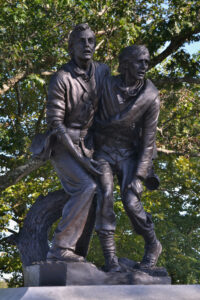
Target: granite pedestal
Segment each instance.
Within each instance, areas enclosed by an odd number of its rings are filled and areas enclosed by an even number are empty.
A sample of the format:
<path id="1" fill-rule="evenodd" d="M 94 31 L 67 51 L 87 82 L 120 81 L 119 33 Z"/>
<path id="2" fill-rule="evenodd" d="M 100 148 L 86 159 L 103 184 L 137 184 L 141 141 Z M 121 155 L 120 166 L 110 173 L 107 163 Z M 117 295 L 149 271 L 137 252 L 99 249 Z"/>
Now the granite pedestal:
<path id="1" fill-rule="evenodd" d="M 55 287 L 40 287 L 18 288 L 0 289 L 0 299 L 3 300 L 72 300 L 139 300 L 200 300 L 200 285 L 178 285 L 174 286 L 170 285 L 139 285 L 133 286 L 129 285 L 111 286 L 103 286 L 77 286 Z"/>
<path id="2" fill-rule="evenodd" d="M 86 263 L 78 262 L 69 263 L 58 261 L 46 262 L 42 262 L 29 266 L 24 267 L 24 286 L 56 286 L 79 285 L 128 285 L 145 284 L 143 285 L 152 284 L 170 284 L 171 280 L 167 273 L 166 269 L 162 268 L 144 269 L 142 270 L 137 268 L 137 264 L 132 261 L 122 257 L 119 261 L 121 266 L 123 267 L 123 272 L 114 272 L 116 273 L 107 272 L 107 273 L 99 269 L 91 263 L 85 262 Z"/>

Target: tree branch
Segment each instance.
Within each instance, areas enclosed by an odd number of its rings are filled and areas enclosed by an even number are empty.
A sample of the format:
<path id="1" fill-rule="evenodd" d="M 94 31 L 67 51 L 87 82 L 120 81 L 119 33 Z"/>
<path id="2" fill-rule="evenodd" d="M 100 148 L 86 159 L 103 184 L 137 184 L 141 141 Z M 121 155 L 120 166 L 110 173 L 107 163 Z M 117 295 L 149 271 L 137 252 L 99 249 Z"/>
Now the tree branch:
<path id="1" fill-rule="evenodd" d="M 200 112 L 198 109 L 196 110 L 194 111 L 196 112 L 192 111 L 191 112 L 191 113 L 182 117 L 179 117 L 176 119 L 181 120 L 186 119 L 190 118 L 190 117 L 195 115 L 196 114 Z M 176 118 L 177 113 L 174 113 L 171 117 L 164 122 L 162 123 L 162 127 Z M 165 129 L 169 126 L 162 128 L 162 132 L 164 130 L 167 130 Z"/>
<path id="2" fill-rule="evenodd" d="M 161 62 L 170 55 L 181 47 L 185 42 L 190 40 L 193 35 L 199 33 L 200 31 L 200 24 L 198 23 L 197 27 L 196 27 L 190 31 L 189 32 L 184 30 L 179 33 L 181 34 L 177 35 L 174 35 L 171 40 L 169 46 L 161 53 L 153 58 L 151 62 L 151 66 L 149 67 L 153 67 L 155 66 Z"/>
<path id="3" fill-rule="evenodd" d="M 54 72 L 47 72 L 42 70 L 42 67 L 38 71 L 38 67 L 30 67 L 29 65 L 29 70 L 19 71 L 16 75 L 9 79 L 8 80 L 7 82 L 3 84 L 3 88 L 1 89 L 0 90 L 0 96 L 6 93 L 10 88 L 14 87 L 16 83 L 17 83 L 21 80 L 26 78 L 28 75 L 33 74 L 50 75 Z M 67 34 L 66 33 L 60 41 L 59 41 L 57 46 L 62 46 L 66 40 L 67 36 Z M 43 67 L 46 65 L 46 61 L 47 61 L 49 61 L 50 57 L 47 57 L 47 58 L 45 62 L 44 60 L 42 65 Z M 56 45 L 55 46 L 56 48 Z"/>
<path id="4" fill-rule="evenodd" d="M 40 73 L 39 74 L 46 76 L 50 76 L 54 74 L 56 72 L 54 71 L 43 71 Z"/>
<path id="5" fill-rule="evenodd" d="M 18 81 L 15 86 L 16 93 L 17 107 L 16 123 L 18 126 L 20 123 L 21 116 L 22 114 L 22 100 L 21 93 Z"/>
<path id="6" fill-rule="evenodd" d="M 21 72 L 21 71 L 17 74 L 11 78 L 5 83 L 4 82 L 3 87 L 4 88 L 0 89 L 0 96 L 4 94 L 10 89 L 15 86 L 18 82 L 24 79 L 29 75 L 34 74 L 39 74 L 45 76 L 50 76 L 56 72 L 54 71 L 47 71 L 41 70 L 35 69 L 37 70 L 29 70 L 29 72 L 25 71 Z"/>
<path id="7" fill-rule="evenodd" d="M 111 34 L 110 33 L 112 34 L 113 31 L 117 29 L 119 29 L 119 27 L 115 27 L 117 26 L 114 27 L 106 30 L 101 30 L 97 32 L 96 33 L 97 36 L 101 36 L 107 33 Z"/>
<path id="8" fill-rule="evenodd" d="M 182 152 L 174 150 L 171 150 L 163 148 L 157 148 L 157 151 L 161 153 L 168 154 L 166 155 L 174 154 L 179 156 L 183 156 L 188 155 L 190 157 L 200 157 L 200 153 L 190 153 Z"/>
<path id="9" fill-rule="evenodd" d="M 28 175 L 33 171 L 45 164 L 45 163 L 46 162 L 31 158 L 26 164 L 25 164 L 16 168 L 17 169 L 12 170 L 8 172 L 4 175 L 0 176 L 0 192 L 8 187 L 13 185 L 20 181 L 23 177 Z"/>
<path id="10" fill-rule="evenodd" d="M 2 95 L 6 93 L 10 88 L 14 87 L 16 83 L 25 78 L 27 75 L 26 71 L 20 71 L 18 74 L 8 80 L 7 83 L 3 84 L 3 88 L 1 89 L 0 90 L 0 95 Z"/>
<path id="11" fill-rule="evenodd" d="M 17 232 L 9 228 L 3 228 L 1 229 L 5 231 L 6 230 L 11 233 L 13 234 L 17 234 Z"/>
<path id="12" fill-rule="evenodd" d="M 104 42 L 106 40 L 102 39 L 104 40 L 101 40 L 98 44 L 95 49 L 97 51 L 101 46 Z"/>
<path id="13" fill-rule="evenodd" d="M 163 77 L 160 79 L 152 79 L 153 82 L 155 82 L 156 86 L 162 86 L 168 84 L 173 84 L 186 82 L 184 83 L 199 84 L 200 84 L 200 78 L 189 77 L 187 76 L 185 77 L 180 78 L 168 77 Z"/>
<path id="14" fill-rule="evenodd" d="M 102 16 L 109 8 L 109 7 L 105 5 L 103 9 L 99 12 L 97 14 L 98 17 Z"/>
<path id="15" fill-rule="evenodd" d="M 42 120 L 43 120 L 46 108 L 46 105 L 48 92 L 46 84 L 44 84 L 45 96 L 46 99 L 45 100 L 43 103 L 43 105 L 39 115 L 38 119 L 36 123 L 35 130 L 35 134 L 39 133 Z"/>

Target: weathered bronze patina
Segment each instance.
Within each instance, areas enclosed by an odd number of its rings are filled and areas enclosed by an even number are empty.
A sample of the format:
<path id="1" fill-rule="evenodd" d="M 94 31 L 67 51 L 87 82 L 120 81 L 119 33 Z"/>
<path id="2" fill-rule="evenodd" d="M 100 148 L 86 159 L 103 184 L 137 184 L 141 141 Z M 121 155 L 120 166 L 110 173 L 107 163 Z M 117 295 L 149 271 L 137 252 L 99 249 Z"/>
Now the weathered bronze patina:
<path id="1" fill-rule="evenodd" d="M 149 79 L 145 80 L 145 75 L 148 68 L 150 58 L 148 50 L 145 46 L 132 46 L 124 48 L 119 57 L 119 76 L 109 76 L 108 66 L 92 61 L 96 43 L 94 34 L 87 24 L 80 24 L 75 27 L 69 38 L 69 52 L 71 56 L 70 62 L 64 65 L 52 78 L 49 86 L 47 108 L 47 121 L 49 128 L 43 143 L 33 143 L 34 152 L 43 158 L 47 155 L 51 160 L 65 191 L 68 196 L 68 200 L 64 207 L 61 220 L 55 232 L 52 246 L 47 255 L 47 259 L 77 262 L 85 261 L 88 245 L 94 222 L 88 222 L 88 216 L 95 196 L 98 190 L 98 201 L 96 217 L 96 230 L 99 236 L 105 258 L 105 270 L 113 272 L 122 270 L 117 258 L 114 239 L 114 234 L 116 226 L 113 205 L 113 176 L 117 175 L 120 184 L 122 201 L 126 212 L 136 232 L 144 237 L 145 243 L 145 253 L 140 264 L 140 268 L 151 268 L 155 266 L 162 249 L 161 245 L 156 236 L 153 223 L 150 214 L 144 211 L 141 201 L 143 186 L 142 181 L 150 190 L 158 187 L 159 181 L 153 171 L 153 159 L 155 155 L 155 139 L 160 103 L 157 89 Z M 82 235 L 83 244 L 77 249 L 77 245 Z M 38 140 L 43 140 L 42 135 Z M 94 212 L 91 218 L 95 218 Z"/>

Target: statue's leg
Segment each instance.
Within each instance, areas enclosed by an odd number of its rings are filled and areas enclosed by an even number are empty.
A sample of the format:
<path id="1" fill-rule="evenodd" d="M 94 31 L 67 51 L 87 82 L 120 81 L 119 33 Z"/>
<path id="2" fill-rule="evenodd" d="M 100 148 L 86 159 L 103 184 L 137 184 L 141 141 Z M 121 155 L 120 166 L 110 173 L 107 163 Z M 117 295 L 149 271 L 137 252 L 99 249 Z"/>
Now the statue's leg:
<path id="1" fill-rule="evenodd" d="M 85 226 L 81 235 L 77 242 L 76 246 L 75 251 L 76 254 L 81 256 L 86 257 L 88 252 L 89 245 L 92 235 L 93 230 L 95 225 L 96 214 L 97 200 L 97 195 L 95 195 L 91 205 L 90 209 Z"/>
<path id="2" fill-rule="evenodd" d="M 54 258 L 66 260 L 70 259 L 70 257 L 75 260 L 79 261 L 79 257 L 74 253 L 76 248 L 77 243 L 82 234 L 86 224 L 88 216 L 96 190 L 96 184 L 93 178 L 78 164 L 76 160 L 61 147 L 59 147 L 54 153 L 52 157 L 52 161 L 55 169 L 62 184 L 65 190 L 65 192 L 69 195 L 69 199 L 63 209 L 61 221 L 59 223 L 55 231 L 54 235 L 53 244 L 47 256 L 49 258 Z"/>
<path id="3" fill-rule="evenodd" d="M 100 166 L 99 168 L 102 173 L 99 177 L 99 188 L 97 205 L 96 224 L 96 230 L 98 234 L 102 248 L 105 260 L 105 271 L 110 272 L 117 272 L 122 270 L 118 262 L 118 259 L 116 255 L 116 248 L 114 238 L 114 234 L 116 226 L 115 221 L 115 216 L 113 206 L 113 176 L 112 169 L 110 165 L 106 160 L 100 159 L 99 162 Z"/>
<path id="4" fill-rule="evenodd" d="M 162 251 L 162 247 L 160 243 L 157 239 L 154 228 L 154 225 L 152 221 L 151 215 L 145 211 L 139 197 L 131 190 L 128 186 L 133 178 L 135 173 L 136 162 L 132 159 L 127 159 L 120 162 L 120 173 L 121 191 L 123 204 L 127 214 L 137 234 L 142 235 L 145 241 L 145 253 L 141 263 L 141 266 L 149 268 L 155 266 L 157 262 L 158 258 Z"/>

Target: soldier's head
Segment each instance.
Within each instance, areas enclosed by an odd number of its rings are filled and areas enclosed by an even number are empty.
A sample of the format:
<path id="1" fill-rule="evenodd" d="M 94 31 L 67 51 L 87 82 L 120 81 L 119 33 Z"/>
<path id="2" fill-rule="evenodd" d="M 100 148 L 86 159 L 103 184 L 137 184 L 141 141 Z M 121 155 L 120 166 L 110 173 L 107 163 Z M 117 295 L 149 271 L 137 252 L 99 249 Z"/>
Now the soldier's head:
<path id="1" fill-rule="evenodd" d="M 132 45 L 134 46 L 130 46 L 123 49 L 119 56 L 119 66 L 118 70 L 121 75 L 127 78 L 128 76 L 133 83 L 134 82 L 138 80 L 143 80 L 146 72 L 148 70 L 150 58 L 149 52 L 147 48 L 143 45 Z"/>
<path id="2" fill-rule="evenodd" d="M 68 42 L 68 49 L 70 56 L 76 60 L 76 59 L 81 60 L 91 60 L 95 51 L 96 41 L 94 33 L 88 25 L 88 24 L 83 23 L 83 24 L 76 25 L 72 32 L 70 34 Z"/>

